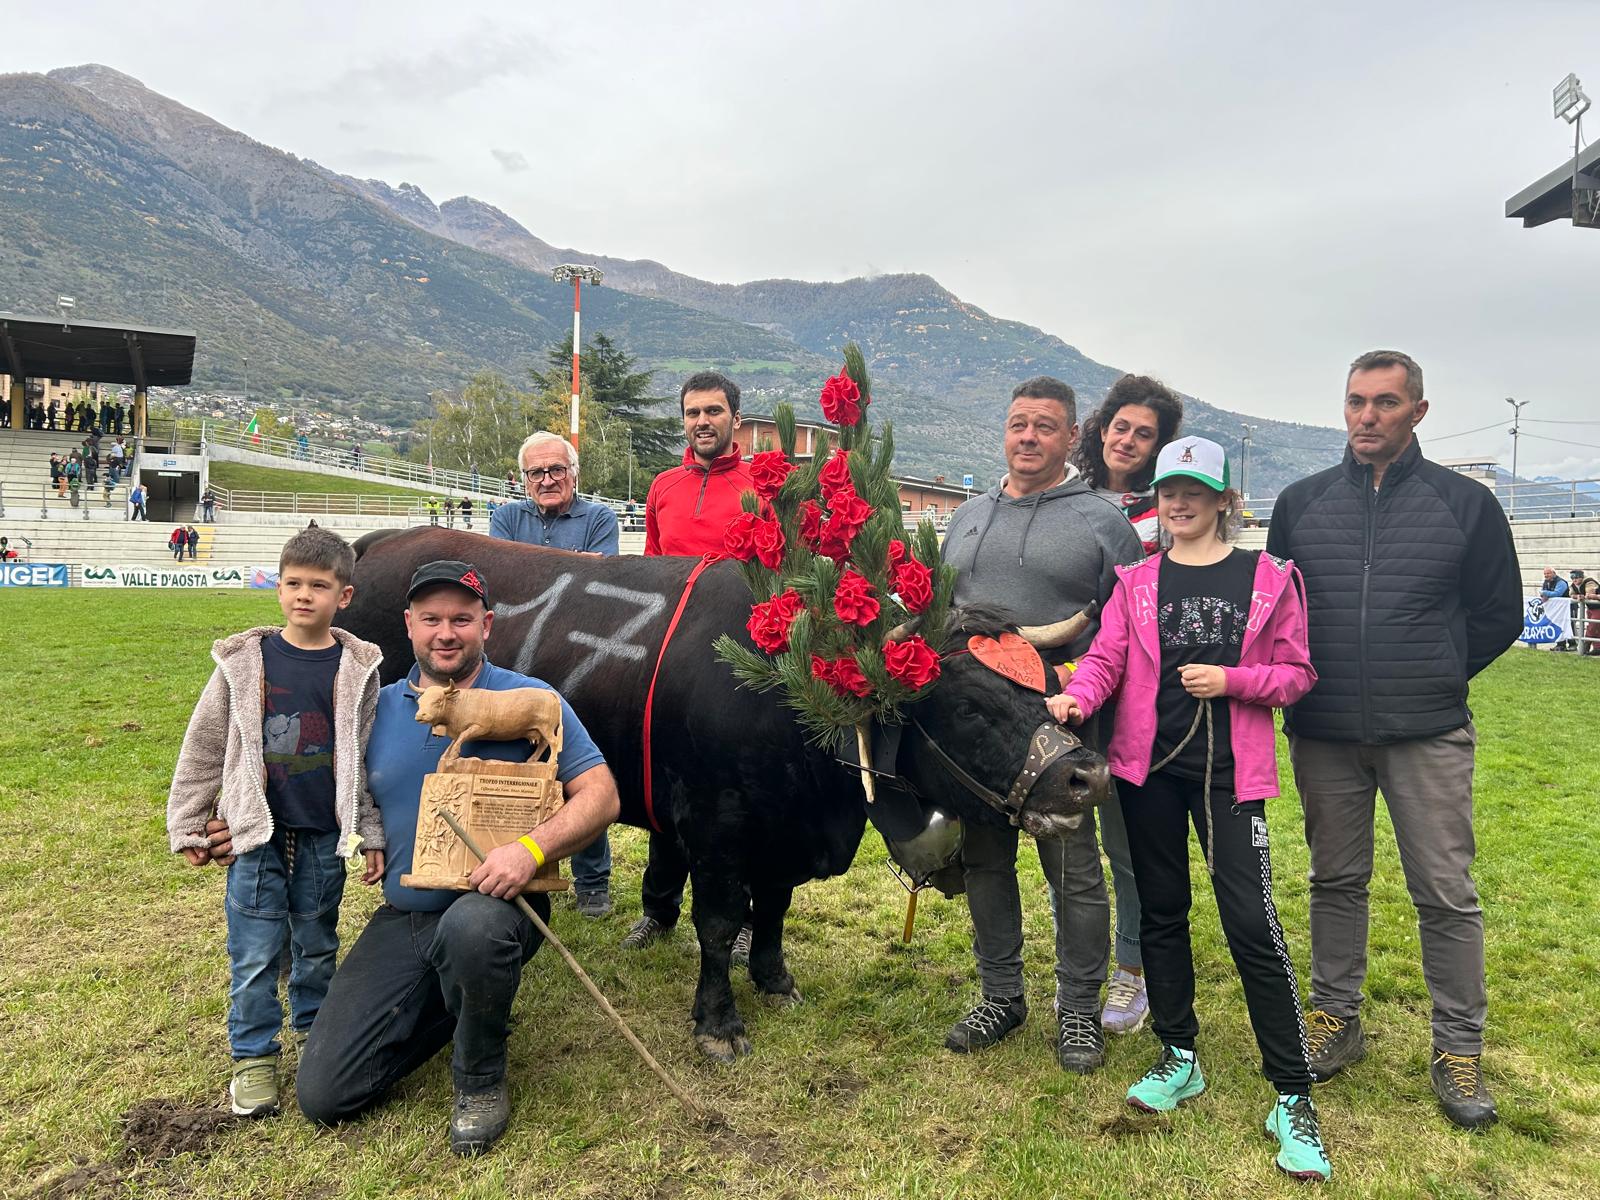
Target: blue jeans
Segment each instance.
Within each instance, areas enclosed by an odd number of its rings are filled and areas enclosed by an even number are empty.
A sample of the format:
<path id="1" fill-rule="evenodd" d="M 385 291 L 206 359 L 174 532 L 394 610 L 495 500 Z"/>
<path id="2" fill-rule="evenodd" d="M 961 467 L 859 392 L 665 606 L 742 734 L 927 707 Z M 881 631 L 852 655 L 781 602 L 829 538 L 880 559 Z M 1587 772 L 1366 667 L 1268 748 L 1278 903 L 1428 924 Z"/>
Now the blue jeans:
<path id="1" fill-rule="evenodd" d="M 570 868 L 575 892 L 583 893 L 608 891 L 612 865 L 608 835 L 603 831 L 591 843 L 570 856 Z"/>
<path id="2" fill-rule="evenodd" d="M 269 843 L 240 856 L 228 869 L 226 890 L 227 944 L 231 973 L 228 1031 L 234 1059 L 272 1055 L 281 1049 L 277 1037 L 284 1018 L 277 991 L 281 960 L 286 944 L 290 952 L 289 1000 L 291 1029 L 308 1031 L 325 997 L 336 966 L 338 909 L 345 883 L 345 865 L 337 854 L 338 832 L 320 834 L 279 829 Z"/>
<path id="3" fill-rule="evenodd" d="M 1143 964 L 1140 942 L 1141 905 L 1129 847 L 1129 836 L 1123 808 L 1114 781 L 1112 795 L 1099 809 L 1101 844 L 1110 863 L 1115 903 L 1115 962 L 1120 966 L 1140 968 Z"/>

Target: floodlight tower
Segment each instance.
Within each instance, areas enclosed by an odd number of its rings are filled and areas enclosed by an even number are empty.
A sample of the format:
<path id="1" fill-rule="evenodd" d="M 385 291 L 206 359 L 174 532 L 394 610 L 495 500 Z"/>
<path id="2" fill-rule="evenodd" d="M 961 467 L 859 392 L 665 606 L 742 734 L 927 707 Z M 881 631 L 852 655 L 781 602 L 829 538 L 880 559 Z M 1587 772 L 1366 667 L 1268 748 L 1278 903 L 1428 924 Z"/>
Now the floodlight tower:
<path id="1" fill-rule="evenodd" d="M 75 307 L 75 297 L 59 294 L 56 306 L 63 323 L 63 332 L 70 332 L 69 320 L 72 311 Z"/>
<path id="2" fill-rule="evenodd" d="M 562 264 L 552 270 L 552 278 L 558 283 L 571 281 L 574 289 L 570 431 L 571 442 L 576 449 L 579 439 L 580 358 L 581 304 L 581 285 L 585 280 L 598 287 L 603 281 L 603 272 L 594 266 L 575 264 Z"/>
<path id="3" fill-rule="evenodd" d="M 1520 409 L 1531 401 L 1519 401 L 1507 396 L 1504 401 L 1514 408 L 1514 425 L 1509 431 L 1513 440 L 1512 478 L 1510 488 L 1509 517 L 1514 520 L 1517 478 L 1518 449 L 1520 438 Z"/>

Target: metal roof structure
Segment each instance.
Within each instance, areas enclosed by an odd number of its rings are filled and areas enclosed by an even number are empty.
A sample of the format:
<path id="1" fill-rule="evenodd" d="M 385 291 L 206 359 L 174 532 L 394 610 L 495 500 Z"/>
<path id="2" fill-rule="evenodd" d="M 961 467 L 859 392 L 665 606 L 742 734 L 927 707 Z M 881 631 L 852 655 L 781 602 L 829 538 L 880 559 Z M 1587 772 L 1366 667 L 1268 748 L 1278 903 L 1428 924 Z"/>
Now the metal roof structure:
<path id="1" fill-rule="evenodd" d="M 1581 150 L 1575 164 L 1571 159 L 1506 201 L 1505 216 L 1510 219 L 1521 219 L 1525 227 L 1533 227 L 1557 220 L 1571 218 L 1575 215 L 1573 183 L 1575 174 L 1579 176 L 1579 189 L 1600 189 L 1600 141 Z"/>
<path id="2" fill-rule="evenodd" d="M 0 372 L 19 378 L 49 378 L 131 385 L 142 391 L 154 386 L 180 386 L 191 382 L 197 336 L 193 331 L 149 328 L 52 316 L 26 315 L 0 311 Z"/>

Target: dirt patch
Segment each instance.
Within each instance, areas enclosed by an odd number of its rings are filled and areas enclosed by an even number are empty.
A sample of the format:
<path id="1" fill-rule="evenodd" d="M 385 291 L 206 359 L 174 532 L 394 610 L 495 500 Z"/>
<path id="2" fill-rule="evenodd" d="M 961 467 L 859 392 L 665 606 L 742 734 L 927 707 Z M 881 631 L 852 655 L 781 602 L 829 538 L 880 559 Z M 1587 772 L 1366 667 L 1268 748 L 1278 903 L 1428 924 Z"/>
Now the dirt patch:
<path id="1" fill-rule="evenodd" d="M 123 1124 L 128 1157 L 144 1160 L 159 1160 L 178 1154 L 205 1150 L 220 1132 L 239 1121 L 230 1113 L 216 1108 L 195 1108 L 169 1100 L 156 1099 L 140 1102 L 123 1114 Z"/>
<path id="2" fill-rule="evenodd" d="M 142 731 L 143 727 L 140 722 L 130 720 L 122 723 L 119 727 L 123 732 L 137 732 Z"/>
<path id="3" fill-rule="evenodd" d="M 754 1163 L 765 1166 L 773 1166 L 783 1163 L 787 1156 L 786 1149 L 782 1141 L 773 1134 L 764 1132 L 744 1133 L 737 1131 L 730 1124 L 711 1132 L 710 1143 L 720 1154 L 727 1156 L 734 1151 L 747 1157 Z"/>
<path id="4" fill-rule="evenodd" d="M 1100 1136 L 1113 1139 L 1134 1138 L 1143 1138 L 1168 1132 L 1171 1122 L 1157 1117 L 1148 1116 L 1141 1117 L 1128 1113 L 1120 1113 L 1097 1122 L 1097 1131 Z"/>
<path id="5" fill-rule="evenodd" d="M 852 1100 L 867 1087 L 867 1081 L 859 1076 L 849 1072 L 837 1072 L 809 1079 L 805 1087 L 810 1097 L 848 1101 Z"/>
<path id="6" fill-rule="evenodd" d="M 124 1168 L 117 1164 L 81 1165 L 56 1178 L 44 1180 L 33 1194 L 39 1200 L 98 1200 L 102 1197 L 123 1196 L 128 1194 L 129 1177 L 124 1174 Z"/>

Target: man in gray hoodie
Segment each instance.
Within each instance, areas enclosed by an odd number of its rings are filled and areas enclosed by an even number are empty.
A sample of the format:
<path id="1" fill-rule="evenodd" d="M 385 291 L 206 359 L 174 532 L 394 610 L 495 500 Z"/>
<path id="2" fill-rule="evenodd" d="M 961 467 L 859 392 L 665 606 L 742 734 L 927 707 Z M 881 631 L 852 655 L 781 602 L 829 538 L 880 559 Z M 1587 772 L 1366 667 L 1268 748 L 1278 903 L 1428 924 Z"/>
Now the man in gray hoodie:
<path id="1" fill-rule="evenodd" d="M 962 504 L 953 515 L 942 548 L 943 559 L 959 570 L 954 601 L 1002 606 L 1018 624 L 1047 624 L 1107 601 L 1116 582 L 1114 567 L 1142 559 L 1142 545 L 1122 513 L 1080 479 L 1066 463 L 1078 436 L 1075 394 L 1063 381 L 1042 376 L 1017 385 L 1007 417 L 1003 442 L 1008 472 L 998 485 Z M 1098 1014 L 1100 990 L 1107 977 L 1110 930 L 1107 894 L 1092 814 L 1071 837 L 1038 842 L 1039 858 L 1051 890 L 1057 957 L 1058 1060 L 1064 1069 L 1086 1074 L 1102 1065 L 1105 1042 Z M 983 999 L 949 1031 L 945 1046 L 955 1052 L 969 1052 L 993 1046 L 1021 1025 L 1026 1015 L 1022 966 L 1023 929 L 1016 866 L 1018 832 L 997 813 L 991 821 L 966 821 L 962 862 Z M 1084 652 L 1098 628 L 1097 618 L 1076 642 L 1057 651 L 1061 663 Z"/>

